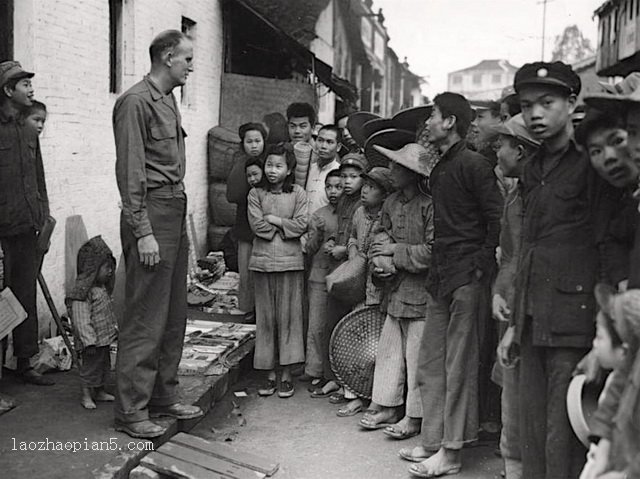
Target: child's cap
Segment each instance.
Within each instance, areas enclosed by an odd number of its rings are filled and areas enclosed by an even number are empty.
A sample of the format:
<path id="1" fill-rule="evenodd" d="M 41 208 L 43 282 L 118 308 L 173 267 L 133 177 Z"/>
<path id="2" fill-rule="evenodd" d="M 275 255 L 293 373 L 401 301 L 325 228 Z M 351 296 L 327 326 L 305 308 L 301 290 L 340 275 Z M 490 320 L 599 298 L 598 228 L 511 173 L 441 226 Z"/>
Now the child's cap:
<path id="1" fill-rule="evenodd" d="M 363 154 L 357 153 L 348 153 L 343 157 L 341 162 L 340 169 L 341 170 L 347 167 L 354 167 L 359 169 L 363 172 L 366 172 L 368 168 L 368 164 L 367 160 Z"/>
<path id="2" fill-rule="evenodd" d="M 525 124 L 522 114 L 519 114 L 514 116 L 505 122 L 492 128 L 496 134 L 498 134 L 512 137 L 519 141 L 536 148 L 540 146 L 540 142 L 534 139 Z"/>
<path id="3" fill-rule="evenodd" d="M 373 167 L 369 172 L 362 174 L 362 178 L 373 182 L 383 189 L 387 193 L 391 192 L 393 188 L 389 169 L 384 167 Z"/>

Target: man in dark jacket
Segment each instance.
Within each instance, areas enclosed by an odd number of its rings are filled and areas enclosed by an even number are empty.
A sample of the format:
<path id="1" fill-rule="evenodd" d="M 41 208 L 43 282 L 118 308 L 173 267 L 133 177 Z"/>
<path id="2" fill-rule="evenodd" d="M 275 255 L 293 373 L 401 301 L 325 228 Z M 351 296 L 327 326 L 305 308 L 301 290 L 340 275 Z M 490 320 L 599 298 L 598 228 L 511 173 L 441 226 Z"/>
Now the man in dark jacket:
<path id="1" fill-rule="evenodd" d="M 420 477 L 433 477 L 457 472 L 461 467 L 460 452 L 464 444 L 476 440 L 478 429 L 478 406 L 477 387 L 479 347 L 478 328 L 479 304 L 495 271 L 495 250 L 498 244 L 503 203 L 491 162 L 481 155 L 468 149 L 464 140 L 471 121 L 472 111 L 466 99 L 458 94 L 446 92 L 435 97 L 433 112 L 428 121 L 429 141 L 439 147 L 442 157 L 431 173 L 430 183 L 434 208 L 434 241 L 431 266 L 427 285 L 430 295 L 418 366 L 418 380 L 423 404 L 422 445 L 412 451 L 402 450 L 401 455 L 410 460 L 427 459 L 409 468 L 411 473 Z"/>
<path id="2" fill-rule="evenodd" d="M 566 393 L 575 366 L 588 350 L 594 335 L 595 303 L 592 292 L 597 278 L 599 260 L 594 231 L 594 214 L 597 210 L 596 198 L 598 179 L 587 157 L 574 141 L 571 118 L 581 86 L 580 79 L 570 67 L 560 62 L 549 63 L 538 62 L 524 65 L 516 74 L 514 85 L 520 97 L 523 116 L 528 128 L 536 139 L 542 142 L 540 150 L 525 166 L 522 183 L 524 202 L 523 232 L 513 321 L 516 327 L 515 341 L 520 344 L 520 416 L 522 457 L 524 478 L 578 478 L 586 453 L 572 431 L 567 415 Z M 504 361 L 513 360 L 513 347 L 500 349 Z"/>
<path id="3" fill-rule="evenodd" d="M 0 160 L 0 240 L 4 254 L 5 286 L 10 288 L 27 312 L 27 318 L 13 330 L 13 345 L 19 374 L 25 382 L 40 385 L 53 385 L 52 381 L 43 377 L 30 367 L 30 358 L 38 352 L 38 323 L 36 307 L 36 286 L 39 264 L 37 248 L 37 234 L 50 212 L 37 131 L 25 123 L 21 116 L 24 109 L 31 106 L 34 92 L 31 82 L 34 73 L 26 72 L 17 61 L 7 61 L 0 64 Z"/>

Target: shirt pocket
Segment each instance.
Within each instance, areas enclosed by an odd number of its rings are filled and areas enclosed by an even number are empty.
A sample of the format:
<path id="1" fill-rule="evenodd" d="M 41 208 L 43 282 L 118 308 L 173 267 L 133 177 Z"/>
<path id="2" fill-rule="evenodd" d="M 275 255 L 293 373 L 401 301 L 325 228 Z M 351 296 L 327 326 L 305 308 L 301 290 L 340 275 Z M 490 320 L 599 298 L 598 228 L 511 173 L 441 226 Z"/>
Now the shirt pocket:
<path id="1" fill-rule="evenodd" d="M 580 185 L 570 184 L 560 184 L 553 187 L 554 198 L 553 205 L 550 205 L 554 215 L 560 222 L 572 222 L 580 220 L 584 215 L 587 209 L 586 199 L 583 194 L 583 189 Z"/>
<path id="2" fill-rule="evenodd" d="M 555 293 L 553 297 L 551 310 L 556 317 L 551 322 L 551 329 L 554 333 L 562 335 L 588 335 L 593 334 L 595 325 L 595 301 L 593 293 L 595 282 L 595 275 L 590 272 L 574 270 L 566 272 L 555 279 Z"/>
<path id="3" fill-rule="evenodd" d="M 10 166 L 13 161 L 15 161 L 14 155 L 9 154 L 12 146 L 11 142 L 4 139 L 0 139 L 0 167 L 6 167 Z"/>

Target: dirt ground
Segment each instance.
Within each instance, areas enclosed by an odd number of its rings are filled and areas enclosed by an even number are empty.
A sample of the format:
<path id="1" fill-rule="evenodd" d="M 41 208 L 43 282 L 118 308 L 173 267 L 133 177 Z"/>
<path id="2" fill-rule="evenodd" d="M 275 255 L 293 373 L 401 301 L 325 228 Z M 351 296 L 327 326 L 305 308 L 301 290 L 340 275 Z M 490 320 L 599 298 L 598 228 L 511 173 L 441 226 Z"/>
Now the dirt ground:
<path id="1" fill-rule="evenodd" d="M 234 446 L 279 461 L 280 469 L 273 479 L 324 479 L 328 478 L 351 479 L 372 479 L 411 478 L 406 469 L 411 464 L 400 459 L 397 454 L 400 448 L 419 445 L 418 437 L 399 442 L 388 438 L 380 431 L 364 431 L 357 424 L 362 415 L 346 418 L 339 418 L 334 414 L 338 407 L 329 403 L 327 399 L 312 399 L 306 389 L 308 384 L 296 383 L 296 394 L 291 399 L 281 399 L 275 395 L 268 398 L 258 397 L 256 392 L 260 377 L 254 372 L 236 384 L 232 389 L 195 428 L 191 433 L 208 439 L 227 441 Z M 472 479 L 489 479 L 500 478 L 502 462 L 494 453 L 496 444 L 489 444 L 466 449 L 463 453 L 463 472 L 455 477 Z M 235 397 L 234 392 L 245 391 L 248 397 Z"/>

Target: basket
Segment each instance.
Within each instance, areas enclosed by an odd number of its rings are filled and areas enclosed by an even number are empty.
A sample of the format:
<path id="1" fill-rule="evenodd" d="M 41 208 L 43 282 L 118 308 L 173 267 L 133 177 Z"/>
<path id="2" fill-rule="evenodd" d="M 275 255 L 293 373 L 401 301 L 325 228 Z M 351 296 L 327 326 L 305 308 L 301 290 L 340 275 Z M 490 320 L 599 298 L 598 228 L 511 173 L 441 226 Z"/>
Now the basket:
<path id="1" fill-rule="evenodd" d="M 367 261 L 364 256 L 359 255 L 342 263 L 331 273 L 325 278 L 328 293 L 349 306 L 354 306 L 363 301 L 366 295 L 367 265 Z"/>
<path id="2" fill-rule="evenodd" d="M 377 306 L 373 306 L 356 310 L 343 317 L 334 329 L 330 340 L 329 353 L 331 367 L 338 380 L 349 390 L 362 398 L 371 399 L 376 356 L 379 340 L 385 320 L 385 314 L 381 312 Z"/>

